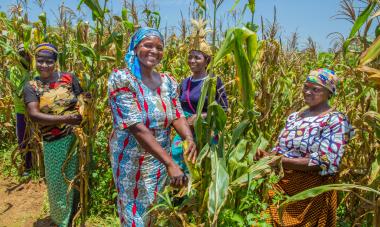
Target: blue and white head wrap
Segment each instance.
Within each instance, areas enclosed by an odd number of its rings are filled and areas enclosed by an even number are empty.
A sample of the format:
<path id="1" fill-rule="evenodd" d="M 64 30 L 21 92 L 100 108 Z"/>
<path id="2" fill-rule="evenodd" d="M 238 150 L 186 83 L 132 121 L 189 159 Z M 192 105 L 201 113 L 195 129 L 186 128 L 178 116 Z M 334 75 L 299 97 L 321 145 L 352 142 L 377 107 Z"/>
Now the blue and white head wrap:
<path id="1" fill-rule="evenodd" d="M 130 71 L 135 77 L 141 80 L 141 70 L 139 61 L 136 54 L 134 50 L 137 45 L 145 38 L 151 36 L 155 36 L 161 39 L 162 43 L 164 43 L 164 39 L 161 33 L 156 29 L 148 27 L 144 27 L 139 29 L 138 29 L 132 37 L 131 40 L 128 50 L 125 57 L 125 60 Z"/>

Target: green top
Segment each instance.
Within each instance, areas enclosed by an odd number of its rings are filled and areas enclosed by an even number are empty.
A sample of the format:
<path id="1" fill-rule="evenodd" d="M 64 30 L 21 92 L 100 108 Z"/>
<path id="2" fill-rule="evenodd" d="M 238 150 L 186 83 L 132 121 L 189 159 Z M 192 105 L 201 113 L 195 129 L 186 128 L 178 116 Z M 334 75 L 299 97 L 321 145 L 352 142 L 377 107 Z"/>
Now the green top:
<path id="1" fill-rule="evenodd" d="M 8 78 L 12 87 L 12 93 L 15 110 L 16 113 L 25 114 L 25 105 L 23 99 L 23 89 L 25 84 L 30 80 L 31 80 L 31 73 L 25 69 L 21 66 L 15 67 L 17 66 L 12 66 L 9 72 L 9 78 Z"/>

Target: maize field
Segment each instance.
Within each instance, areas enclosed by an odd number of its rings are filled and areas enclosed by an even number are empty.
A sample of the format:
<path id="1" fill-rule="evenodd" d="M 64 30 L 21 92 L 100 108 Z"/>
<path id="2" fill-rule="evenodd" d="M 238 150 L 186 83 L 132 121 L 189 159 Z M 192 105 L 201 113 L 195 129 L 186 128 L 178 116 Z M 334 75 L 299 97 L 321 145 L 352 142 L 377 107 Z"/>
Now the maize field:
<path id="1" fill-rule="evenodd" d="M 159 194 L 160 200 L 149 212 L 156 215 L 156 226 L 267 226 L 268 191 L 281 178 L 282 166 L 271 168 L 270 164 L 277 158 L 268 157 L 255 162 L 254 157 L 258 148 L 269 150 L 273 147 L 288 115 L 305 107 L 302 96 L 302 87 L 308 71 L 318 68 L 332 68 L 343 81 L 339 86 L 338 94 L 329 102 L 337 109 L 347 115 L 355 130 L 355 136 L 347 146 L 340 168 L 338 184 L 323 186 L 292 197 L 275 196 L 279 205 L 318 195 L 324 191 L 335 190 L 339 191 L 338 226 L 380 226 L 380 95 L 380 0 L 341 0 L 340 5 L 347 23 L 352 23 L 351 34 L 344 34 L 328 52 L 318 51 L 315 43 L 310 37 L 304 50 L 298 47 L 299 35 L 295 32 L 285 43 L 278 33 L 280 22 L 274 17 L 273 21 L 256 25 L 251 21 L 243 22 L 238 26 L 221 31 L 216 21 L 216 13 L 225 0 L 211 0 L 208 5 L 202 0 L 193 1 L 192 21 L 182 19 L 179 33 L 170 33 L 161 23 L 161 14 L 147 5 L 142 9 L 136 6 L 138 1 L 128 0 L 123 2 L 120 16 L 111 14 L 107 0 L 81 0 L 78 8 L 89 8 L 92 13 L 92 22 L 80 21 L 74 25 L 71 16 L 76 12 L 62 4 L 59 8 L 57 25 L 47 25 L 46 13 L 42 13 L 36 21 L 30 21 L 26 12 L 22 10 L 27 1 L 13 5 L 10 12 L 0 12 L 0 107 L 0 175 L 17 177 L 23 170 L 23 155 L 28 151 L 32 152 L 36 179 L 43 177 L 44 173 L 42 146 L 42 139 L 32 122 L 27 121 L 31 139 L 26 149 L 18 149 L 15 128 L 11 87 L 7 78 L 7 70 L 21 60 L 15 47 L 22 42 L 27 51 L 33 55 L 33 47 L 42 42 L 49 42 L 59 47 L 58 70 L 71 72 L 79 78 L 82 88 L 93 95 L 91 100 L 81 100 L 81 112 L 85 120 L 75 129 L 80 165 L 78 173 L 73 180 L 66 179 L 70 190 L 77 190 L 80 194 L 80 205 L 73 221 L 78 225 L 83 225 L 90 219 L 102 220 L 100 226 L 119 226 L 115 203 L 117 195 L 113 182 L 108 150 L 108 138 L 112 130 L 111 112 L 108 106 L 107 81 L 112 69 L 125 67 L 124 56 L 132 34 L 140 26 L 158 27 L 165 36 L 164 56 L 157 70 L 170 73 L 180 82 L 191 73 L 185 57 L 188 53 L 190 30 L 195 27 L 206 33 L 214 54 L 209 70 L 220 77 L 225 85 L 229 106 L 227 113 L 211 99 L 204 103 L 205 96 L 214 97 L 216 78 L 207 79 L 202 90 L 201 102 L 208 106 L 208 114 L 204 122 L 199 116 L 194 125 L 199 156 L 196 163 L 190 170 L 190 185 L 178 191 L 167 186 L 164 192 Z M 240 0 L 254 18 L 255 0 Z M 209 142 L 216 133 L 219 139 L 217 144 Z M 353 7 L 357 2 L 361 2 L 362 7 Z M 201 114 L 202 107 L 196 111 Z M 31 67 L 35 69 L 35 61 Z"/>

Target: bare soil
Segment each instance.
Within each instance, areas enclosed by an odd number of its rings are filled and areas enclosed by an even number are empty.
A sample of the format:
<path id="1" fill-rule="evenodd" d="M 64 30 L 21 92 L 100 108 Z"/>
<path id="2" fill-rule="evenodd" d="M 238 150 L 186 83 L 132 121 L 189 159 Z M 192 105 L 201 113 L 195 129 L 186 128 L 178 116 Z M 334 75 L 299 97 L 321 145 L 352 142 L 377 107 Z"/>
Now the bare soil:
<path id="1" fill-rule="evenodd" d="M 6 178 L 0 175 L 0 227 L 50 227 L 51 221 L 48 215 L 43 208 L 44 200 L 46 200 L 47 194 L 46 186 L 43 181 L 35 182 L 30 181 L 26 183 L 19 183 L 14 179 L 10 178 Z"/>

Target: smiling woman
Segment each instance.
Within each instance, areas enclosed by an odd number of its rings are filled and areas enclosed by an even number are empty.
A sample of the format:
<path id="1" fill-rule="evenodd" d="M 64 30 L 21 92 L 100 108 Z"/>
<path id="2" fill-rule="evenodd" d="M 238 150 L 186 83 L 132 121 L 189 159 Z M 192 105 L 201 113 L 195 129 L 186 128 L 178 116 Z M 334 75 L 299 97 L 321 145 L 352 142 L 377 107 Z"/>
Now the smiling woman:
<path id="1" fill-rule="evenodd" d="M 211 48 L 206 41 L 205 36 L 205 27 L 206 23 L 201 19 L 199 22 L 193 21 L 193 24 L 197 23 L 203 26 L 199 27 L 195 26 L 191 37 L 191 45 L 189 50 L 187 63 L 191 71 L 191 75 L 182 81 L 180 87 L 180 94 L 179 98 L 189 125 L 193 128 L 194 123 L 197 116 L 196 111 L 200 102 L 200 99 L 204 82 L 209 76 L 207 70 L 207 69 L 212 57 L 212 53 Z M 173 140 L 172 149 L 173 158 L 185 171 L 187 168 L 183 159 L 183 144 L 180 136 L 176 135 Z M 215 101 L 226 111 L 228 107 L 227 97 L 222 80 L 218 76 L 216 87 Z M 206 119 L 207 113 L 208 105 L 203 105 L 201 117 Z M 208 96 L 206 96 L 205 103 L 208 103 Z M 217 137 L 214 137 L 214 142 L 217 142 Z"/>
<path id="2" fill-rule="evenodd" d="M 71 226 L 72 216 L 77 206 L 73 190 L 67 191 L 68 188 L 61 170 L 70 181 L 77 173 L 78 159 L 77 153 L 73 152 L 72 158 L 68 159 L 66 167 L 63 169 L 65 161 L 73 150 L 76 138 L 73 132 L 73 126 L 81 123 L 82 117 L 77 110 L 78 97 L 83 91 L 79 84 L 78 79 L 73 75 L 69 73 L 59 72 L 55 72 L 56 63 L 58 52 L 57 48 L 53 45 L 48 43 L 42 43 L 36 47 L 36 56 L 37 70 L 40 76 L 27 83 L 24 89 L 24 99 L 27 109 L 28 114 L 32 121 L 38 123 L 43 137 L 45 175 L 48 191 L 51 218 L 58 226 Z"/>
<path id="3" fill-rule="evenodd" d="M 186 151 L 194 163 L 197 153 L 191 130 L 184 117 L 182 109 L 178 100 L 177 84 L 173 78 L 166 74 L 157 73 L 153 69 L 162 60 L 164 44 L 162 35 L 158 30 L 150 28 L 141 28 L 133 36 L 125 59 L 128 65 L 128 69 L 114 70 L 108 81 L 109 93 L 109 101 L 114 122 L 110 141 L 111 161 L 115 185 L 118 193 L 117 203 L 121 226 L 148 226 L 153 223 L 151 216 L 147 214 L 148 210 L 157 199 L 157 193 L 162 191 L 169 175 L 171 184 L 176 187 L 184 187 L 187 183 L 187 178 L 179 167 L 172 159 L 170 155 L 170 135 L 171 126 L 178 132 L 182 139 L 187 140 L 190 145 Z"/>
<path id="4" fill-rule="evenodd" d="M 284 176 L 275 187 L 279 191 L 291 196 L 307 189 L 322 185 L 333 183 L 337 180 L 337 174 L 339 170 L 339 165 L 344 153 L 346 145 L 352 136 L 353 130 L 346 116 L 330 107 L 328 101 L 331 96 L 335 94 L 336 89 L 337 77 L 333 71 L 326 69 L 320 69 L 310 72 L 304 84 L 303 93 L 305 103 L 309 106 L 306 110 L 299 112 L 292 113 L 287 119 L 285 127 L 281 132 L 278 138 L 277 144 L 272 151 L 273 154 L 282 156 L 281 160 L 284 171 Z M 281 214 L 278 212 L 278 208 L 274 205 L 269 208 L 272 216 L 272 225 L 277 226 L 336 226 L 337 193 L 333 191 L 329 191 L 313 198 L 294 203 L 286 206 Z M 270 154 L 260 149 L 257 153 L 257 159 L 268 155 Z M 275 196 L 271 191 L 270 196 Z"/>
<path id="5" fill-rule="evenodd" d="M 159 37 L 149 36 L 151 37 L 147 37 L 141 41 L 139 45 L 136 48 L 137 52 L 137 56 L 141 64 L 146 67 L 153 67 L 157 65 L 161 60 L 163 56 L 163 44 Z"/>

